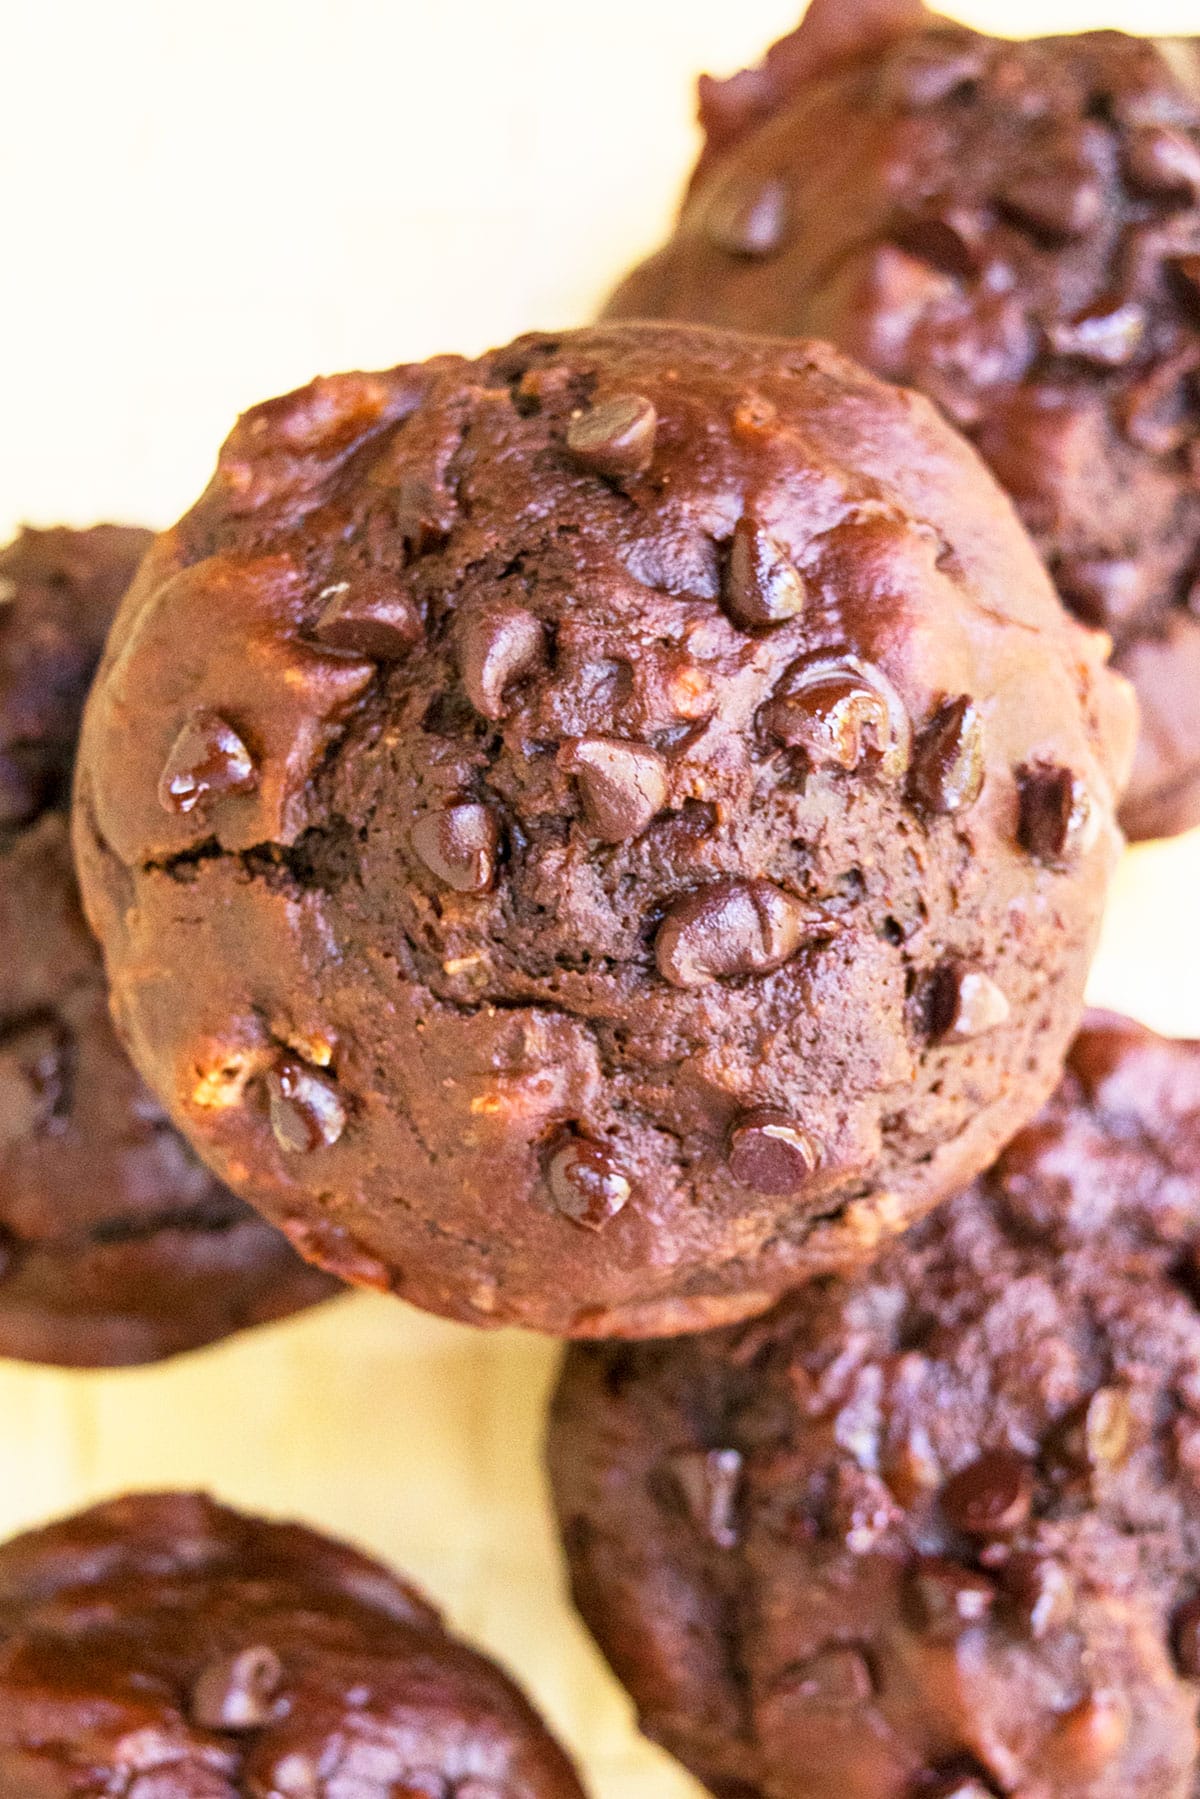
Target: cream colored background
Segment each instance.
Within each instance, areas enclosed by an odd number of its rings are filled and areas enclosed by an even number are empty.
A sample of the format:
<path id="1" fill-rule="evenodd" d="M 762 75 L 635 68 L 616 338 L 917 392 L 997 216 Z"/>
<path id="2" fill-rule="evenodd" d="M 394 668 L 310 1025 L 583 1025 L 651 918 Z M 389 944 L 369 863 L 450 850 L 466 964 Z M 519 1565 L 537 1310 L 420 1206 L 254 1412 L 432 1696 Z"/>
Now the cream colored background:
<path id="1" fill-rule="evenodd" d="M 194 497 L 237 410 L 325 369 L 381 365 L 445 349 L 477 350 L 526 328 L 583 321 L 621 267 L 662 233 L 692 151 L 691 78 L 699 68 L 731 69 L 795 21 L 797 0 L 339 0 L 3 0 L 0 178 L 7 253 L 0 288 L 0 526 L 110 516 L 165 524 Z M 476 1336 L 378 1299 L 353 1298 L 299 1321 L 157 1370 L 87 1378 L 0 1364 L 0 1534 L 124 1487 L 196 1483 L 249 1506 L 303 1516 L 383 1552 L 425 1582 L 459 1625 L 516 1669 L 585 1760 L 597 1799 L 678 1799 L 695 1789 L 631 1733 L 624 1704 L 565 1606 L 536 1464 L 541 1413 L 556 1351 L 533 1338 Z M 1164 1028 L 1200 1032 L 1200 979 L 1195 952 L 1200 839 L 1133 854 L 1122 872 L 1094 992 Z M 1113 24 L 1167 32 L 1200 29 L 1200 0 L 979 0 L 952 10 L 974 23 L 1015 32 Z"/>

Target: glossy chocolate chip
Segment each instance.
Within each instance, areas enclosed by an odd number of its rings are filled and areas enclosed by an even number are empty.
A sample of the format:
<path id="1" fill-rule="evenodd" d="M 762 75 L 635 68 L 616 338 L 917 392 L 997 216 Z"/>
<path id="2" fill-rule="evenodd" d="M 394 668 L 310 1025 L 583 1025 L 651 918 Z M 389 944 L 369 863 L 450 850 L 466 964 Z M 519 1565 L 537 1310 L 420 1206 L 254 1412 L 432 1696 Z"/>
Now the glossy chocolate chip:
<path id="1" fill-rule="evenodd" d="M 831 1710 L 855 1709 L 872 1700 L 875 1689 L 869 1665 L 861 1651 L 847 1645 L 831 1644 L 815 1655 L 786 1669 L 780 1683 L 790 1701 L 798 1701 L 814 1709 Z"/>
<path id="2" fill-rule="evenodd" d="M 658 970 L 674 987 L 691 988 L 724 978 L 767 974 L 784 965 L 802 946 L 831 936 L 836 927 L 829 918 L 767 880 L 729 880 L 716 881 L 683 896 L 673 904 L 658 932 L 655 949 Z"/>
<path id="3" fill-rule="evenodd" d="M 217 1659 L 203 1669 L 192 1687 L 190 1711 L 193 1722 L 201 1728 L 216 1731 L 239 1731 L 257 1729 L 269 1723 L 275 1715 L 276 1702 L 283 1679 L 283 1667 L 276 1653 L 267 1646 L 252 1646 Z"/>
<path id="4" fill-rule="evenodd" d="M 767 628 L 801 617 L 806 601 L 805 584 L 783 545 L 752 517 L 744 516 L 735 527 L 724 589 L 725 608 L 734 623 L 746 630 Z"/>
<path id="5" fill-rule="evenodd" d="M 1129 300 L 1108 305 L 1101 305 L 1067 320 L 1052 322 L 1047 329 L 1047 338 L 1051 348 L 1059 355 L 1083 361 L 1101 368 L 1124 367 L 1132 358 L 1145 335 L 1146 317 L 1143 307 Z"/>
<path id="6" fill-rule="evenodd" d="M 1058 166 L 1051 162 L 1044 165 L 1033 165 L 1017 170 L 1000 188 L 997 197 L 1004 210 L 1035 234 L 1052 242 L 1069 241 L 1085 236 L 1100 220 L 1104 207 L 1104 194 L 1100 183 L 1092 172 Z"/>
<path id="7" fill-rule="evenodd" d="M 559 756 L 560 765 L 575 776 L 583 804 L 585 818 L 593 833 L 604 842 L 617 843 L 638 837 L 667 802 L 668 788 L 665 760 L 654 750 L 619 739 L 583 738 L 565 746 Z"/>
<path id="8" fill-rule="evenodd" d="M 739 1540 L 736 1520 L 738 1496 L 742 1477 L 743 1456 L 735 1449 L 681 1451 L 670 1456 L 670 1468 L 691 1517 L 699 1530 L 717 1547 L 727 1549 L 734 1547 Z"/>
<path id="9" fill-rule="evenodd" d="M 632 1193 L 631 1183 L 610 1150 L 599 1144 L 580 1138 L 571 1138 L 553 1153 L 546 1171 L 551 1200 L 559 1212 L 574 1223 L 591 1231 L 599 1231 L 627 1205 Z"/>
<path id="10" fill-rule="evenodd" d="M 1174 1655 L 1177 1666 L 1185 1678 L 1200 1681 L 1200 1597 L 1196 1597 L 1178 1610 L 1173 1621 L 1172 1638 Z"/>
<path id="11" fill-rule="evenodd" d="M 1033 1500 L 1033 1471 L 1027 1459 L 1015 1451 L 999 1449 L 986 1452 L 956 1474 L 943 1487 L 940 1499 L 942 1514 L 951 1526 L 967 1535 L 980 1538 L 1011 1535 L 1029 1519 Z"/>
<path id="12" fill-rule="evenodd" d="M 591 409 L 573 418 L 568 425 L 566 437 L 567 448 L 576 462 L 590 472 L 615 480 L 635 477 L 645 473 L 652 462 L 657 438 L 658 418 L 654 404 L 643 395 L 621 394 L 598 401 Z"/>
<path id="13" fill-rule="evenodd" d="M 336 1145 L 344 1133 L 347 1120 L 346 1108 L 332 1080 L 294 1058 L 281 1057 L 266 1076 L 270 1121 L 274 1135 L 281 1148 L 290 1153 L 306 1154 Z"/>
<path id="14" fill-rule="evenodd" d="M 985 767 L 983 726 L 980 714 L 970 696 L 961 695 L 944 702 L 916 740 L 909 779 L 910 791 L 915 802 L 930 814 L 948 815 L 967 810 L 978 798 L 983 786 Z"/>
<path id="15" fill-rule="evenodd" d="M 911 727 L 899 697 L 883 672 L 850 653 L 835 655 L 815 652 L 798 659 L 786 671 L 773 696 L 762 709 L 759 721 L 768 734 L 785 747 L 802 750 L 812 767 L 832 767 L 851 772 L 865 765 L 889 777 L 901 776 L 908 767 L 911 745 Z"/>
<path id="16" fill-rule="evenodd" d="M 894 230 L 895 240 L 906 253 L 958 280 L 970 279 L 981 273 L 985 260 L 985 228 L 983 219 L 979 215 L 952 209 L 917 214 L 900 222 Z"/>
<path id="17" fill-rule="evenodd" d="M 424 865 L 437 879 L 457 892 L 476 895 L 489 892 L 494 883 L 500 839 L 500 830 L 494 813 L 485 805 L 469 801 L 462 801 L 420 817 L 412 827 L 411 842 L 414 851 Z"/>
<path id="18" fill-rule="evenodd" d="M 424 636 L 423 623 L 414 601 L 395 578 L 382 573 L 361 572 L 331 583 L 318 595 L 322 608 L 311 634 L 324 648 L 383 663 L 403 659 Z"/>
<path id="19" fill-rule="evenodd" d="M 1075 1595 L 1073 1582 L 1060 1564 L 1048 1557 L 1023 1552 L 1012 1555 L 1004 1566 L 1002 1578 L 1009 1613 L 1032 1638 L 1040 1640 L 1067 1624 L 1073 1612 Z"/>
<path id="20" fill-rule="evenodd" d="M 167 757 L 158 783 L 158 803 L 169 813 L 187 815 L 206 802 L 252 791 L 257 784 L 257 770 L 247 746 L 231 725 L 216 712 L 200 708 L 180 730 Z"/>
<path id="21" fill-rule="evenodd" d="M 735 1120 L 729 1131 L 727 1156 L 730 1172 L 739 1185 L 764 1195 L 797 1196 L 808 1186 L 819 1161 L 817 1148 L 805 1131 L 786 1113 L 769 1109 L 759 1109 L 745 1112 Z"/>
<path id="22" fill-rule="evenodd" d="M 776 176 L 736 175 L 722 183 L 707 206 L 704 216 L 704 229 L 709 242 L 728 255 L 750 259 L 767 259 L 779 251 L 788 235 L 790 220 L 790 196 L 786 184 Z"/>
<path id="23" fill-rule="evenodd" d="M 1085 784 L 1068 768 L 1046 765 L 1025 765 L 1017 774 L 1019 802 L 1018 842 L 1036 860 L 1052 866 L 1069 862 L 1083 846 L 1091 821 L 1091 803 Z"/>
<path id="24" fill-rule="evenodd" d="M 1146 126 L 1130 132 L 1125 145 L 1125 162 L 1128 175 L 1133 184 L 1150 194 L 1200 200 L 1200 143 L 1183 131 L 1164 126 Z"/>
<path id="25" fill-rule="evenodd" d="M 931 1037 L 937 1041 L 959 1043 L 972 1040 L 997 1028 L 1009 1019 L 1011 1008 L 1003 992 L 986 972 L 969 964 L 949 962 L 937 970 L 931 982 L 929 1009 Z"/>
<path id="26" fill-rule="evenodd" d="M 460 622 L 457 632 L 457 655 L 460 677 L 470 702 L 483 717 L 497 722 L 508 712 L 507 690 L 516 682 L 535 673 L 544 665 L 546 653 L 545 628 L 531 612 L 514 605 L 501 603 L 470 613 Z"/>
<path id="27" fill-rule="evenodd" d="M 919 1559 L 909 1572 L 906 1585 L 906 1605 L 911 1621 L 923 1634 L 951 1640 L 966 1630 L 987 1622 L 996 1601 L 996 1589 L 986 1577 L 949 1560 L 928 1556 Z"/>

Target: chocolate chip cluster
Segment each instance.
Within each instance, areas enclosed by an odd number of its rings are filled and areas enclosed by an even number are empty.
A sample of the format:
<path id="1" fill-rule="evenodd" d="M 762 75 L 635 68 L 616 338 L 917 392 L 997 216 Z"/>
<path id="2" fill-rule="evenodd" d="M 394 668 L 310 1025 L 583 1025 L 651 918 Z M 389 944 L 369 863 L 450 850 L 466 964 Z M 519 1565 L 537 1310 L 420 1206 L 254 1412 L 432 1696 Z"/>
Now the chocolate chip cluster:
<path id="1" fill-rule="evenodd" d="M 526 339 L 487 358 L 321 381 L 242 420 L 200 505 L 158 544 L 116 625 L 86 726 L 77 837 L 91 915 L 106 947 L 118 1010 L 141 1067 L 209 1161 L 325 1267 L 459 1317 L 597 1335 L 692 1328 L 755 1312 L 806 1273 L 858 1261 L 976 1171 L 1049 1092 L 1075 1019 L 1116 843 L 1112 812 L 1131 737 L 1128 691 L 1104 669 L 1104 641 L 1068 622 L 1003 500 L 937 416 L 820 349 L 651 326 Z"/>

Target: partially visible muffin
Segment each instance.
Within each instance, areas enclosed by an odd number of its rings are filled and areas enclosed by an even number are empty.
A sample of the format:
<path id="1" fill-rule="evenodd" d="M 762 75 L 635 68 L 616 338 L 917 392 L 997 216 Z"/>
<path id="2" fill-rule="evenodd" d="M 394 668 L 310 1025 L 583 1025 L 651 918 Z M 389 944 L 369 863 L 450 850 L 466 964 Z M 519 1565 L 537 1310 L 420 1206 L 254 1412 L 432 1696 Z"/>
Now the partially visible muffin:
<path id="1" fill-rule="evenodd" d="M 113 1501 L 0 1546 L 0 1791 L 14 1799 L 323 1799 L 583 1799 L 570 1763 L 523 1696 L 495 1665 L 453 1638 L 418 1591 L 372 1560 L 309 1529 L 244 1516 L 196 1495 L 146 1494 Z"/>
<path id="2" fill-rule="evenodd" d="M 1143 711 L 1142 743 L 1121 822 L 1132 837 L 1164 836 L 1200 823 L 1200 358 L 1200 51 L 1197 40 L 1146 40 L 1107 31 L 1013 44 L 947 22 L 910 0 L 815 0 L 803 23 L 754 70 L 701 87 L 707 145 L 672 241 L 624 283 L 608 307 L 611 317 L 656 317 L 829 339 L 883 375 L 927 392 L 970 436 L 1018 505 L 1070 607 L 1116 639 L 1116 664 L 1136 683 Z"/>
<path id="3" fill-rule="evenodd" d="M 1129 688 L 1105 669 L 1105 642 L 1068 619 L 1008 505 L 978 460 L 925 402 L 879 383 L 825 348 L 658 325 L 528 337 L 488 356 L 322 380 L 241 420 L 199 505 L 154 546 L 116 623 L 85 721 L 76 817 L 82 881 L 135 1060 L 203 1157 L 321 1265 L 455 1318 L 588 1336 L 666 1334 L 749 1316 L 808 1273 L 857 1262 L 977 1172 L 1050 1093 L 1077 1018 L 1118 839 L 1113 816 L 1134 723 Z"/>
<path id="4" fill-rule="evenodd" d="M 553 1410 L 550 1465 L 576 1601 L 636 1703 L 645 1729 L 727 1799 L 1192 1799 L 1200 1788 L 1197 1729 L 1200 1659 L 1200 1044 L 1164 1040 L 1127 1021 L 1096 1014 L 1077 1038 L 1056 1097 L 983 1179 L 889 1250 L 865 1277 L 816 1283 L 755 1323 L 681 1343 L 572 1349 Z"/>
<path id="5" fill-rule="evenodd" d="M 66 812 L 80 713 L 112 616 L 152 536 L 137 529 L 104 526 L 88 531 L 28 531 L 0 554 L 0 1166 L 0 1355 L 78 1366 L 144 1362 L 214 1341 L 235 1330 L 292 1312 L 336 1291 L 336 1284 L 302 1262 L 284 1239 L 216 1181 L 189 1150 L 134 1072 L 112 1029 L 100 956 L 80 913 Z"/>

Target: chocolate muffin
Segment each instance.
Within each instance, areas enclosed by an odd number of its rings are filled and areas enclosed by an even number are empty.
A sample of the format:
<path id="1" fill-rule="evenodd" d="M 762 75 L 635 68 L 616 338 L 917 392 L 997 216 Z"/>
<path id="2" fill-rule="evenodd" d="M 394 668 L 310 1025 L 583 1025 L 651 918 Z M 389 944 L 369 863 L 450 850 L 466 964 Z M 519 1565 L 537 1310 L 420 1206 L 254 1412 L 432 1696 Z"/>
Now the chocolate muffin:
<path id="1" fill-rule="evenodd" d="M 1200 1044 L 1165 1040 L 1126 1020 L 1095 1014 L 1077 1038 L 1056 1096 L 987 1175 L 887 1252 L 865 1277 L 819 1281 L 762 1320 L 684 1343 L 573 1349 L 554 1406 L 549 1458 L 576 1600 L 640 1710 L 644 1728 L 729 1799 L 1195 1799 L 1200 1787 L 1196 1721 L 1200 1648 Z"/>
<path id="2" fill-rule="evenodd" d="M 495 1665 L 451 1637 L 422 1595 L 372 1560 L 311 1530 L 239 1515 L 196 1495 L 140 1495 L 111 1502 L 0 1546 L 0 1790 L 13 1799 L 106 1799 L 117 1792 L 131 1799 L 583 1799 L 573 1768 L 524 1698 Z"/>
<path id="3" fill-rule="evenodd" d="M 613 297 L 610 315 L 688 319 L 760 332 L 826 337 L 886 377 L 921 388 L 971 437 L 1018 505 L 1069 606 L 1115 638 L 1117 663 L 1137 686 L 1144 716 L 1140 752 L 1121 822 L 1132 837 L 1167 835 L 1200 822 L 1200 397 L 1200 51 L 1195 40 L 1147 41 L 1108 31 L 1015 44 L 980 35 L 900 0 L 817 0 L 797 32 L 774 48 L 761 68 L 701 88 L 707 144 L 672 241 Z"/>
<path id="4" fill-rule="evenodd" d="M 1104 642 L 1067 619 L 1012 512 L 975 457 L 925 402 L 878 383 L 826 349 L 649 325 L 526 339 L 485 357 L 323 380 L 242 419 L 199 506 L 153 548 L 119 616 L 85 723 L 77 813 L 83 882 L 135 1060 L 203 1157 L 324 1267 L 465 1320 L 587 1335 L 666 1334 L 752 1315 L 809 1273 L 858 1261 L 973 1175 L 1049 1095 L 1075 1026 L 1116 840 L 1112 810 L 1132 731 L 1130 692 L 1104 668 Z"/>
<path id="5" fill-rule="evenodd" d="M 128 1062 L 110 1023 L 100 954 L 83 921 L 70 854 L 67 797 L 82 704 L 111 618 L 152 535 L 132 528 L 99 527 L 91 531 L 28 531 L 0 557 L 0 1355 L 79 1366 L 151 1361 L 312 1303 L 336 1286 L 300 1260 L 283 1238 L 211 1177 L 173 1129 Z"/>

